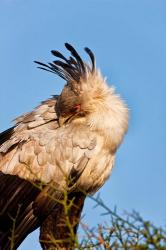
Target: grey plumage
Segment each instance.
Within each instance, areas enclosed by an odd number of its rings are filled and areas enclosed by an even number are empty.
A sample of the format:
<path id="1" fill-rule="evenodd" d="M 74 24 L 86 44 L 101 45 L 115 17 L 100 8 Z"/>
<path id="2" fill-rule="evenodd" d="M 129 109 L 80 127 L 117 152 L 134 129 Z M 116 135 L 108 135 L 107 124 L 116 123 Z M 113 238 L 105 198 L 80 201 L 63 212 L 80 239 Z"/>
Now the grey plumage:
<path id="1" fill-rule="evenodd" d="M 70 45 L 66 43 L 65 45 L 72 55 L 68 59 L 57 51 L 52 51 L 53 55 L 61 59 L 48 64 L 38 62 L 40 68 L 56 73 L 67 81 L 61 94 L 45 101 L 32 111 L 19 117 L 15 121 L 16 123 L 14 127 L 0 134 L 0 180 L 1 184 L 0 191 L 1 196 L 0 201 L 0 221 L 5 222 L 0 224 L 0 245 L 3 250 L 9 249 L 10 239 L 10 231 L 12 224 L 10 220 L 10 216 L 15 217 L 19 207 L 19 212 L 15 230 L 17 234 L 15 241 L 15 250 L 26 236 L 37 227 L 41 226 L 41 232 L 40 239 L 47 239 L 48 235 L 46 236 L 44 232 L 50 232 L 54 229 L 53 235 L 59 237 L 58 231 L 56 229 L 56 224 L 59 220 L 58 213 L 62 218 L 64 215 L 63 210 L 57 202 L 63 198 L 64 191 L 68 193 L 69 199 L 73 198 L 73 200 L 79 209 L 69 215 L 72 222 L 76 220 L 71 218 L 77 216 L 77 223 L 78 224 L 85 197 L 87 194 L 96 192 L 105 182 L 108 178 L 111 172 L 113 165 L 116 151 L 122 140 L 128 126 L 128 111 L 127 107 L 118 95 L 116 95 L 114 89 L 108 86 L 98 70 L 96 69 L 94 56 L 90 49 L 84 48 L 91 60 L 91 66 L 83 61 L 75 49 Z M 61 235 L 68 235 L 67 228 L 63 227 L 61 231 Z M 43 249 L 49 249 L 48 244 L 42 244 Z M 72 225 L 76 233 L 77 224 Z M 57 221 L 52 221 L 53 218 L 57 218 Z M 16 202 L 13 203 L 14 198 Z"/>

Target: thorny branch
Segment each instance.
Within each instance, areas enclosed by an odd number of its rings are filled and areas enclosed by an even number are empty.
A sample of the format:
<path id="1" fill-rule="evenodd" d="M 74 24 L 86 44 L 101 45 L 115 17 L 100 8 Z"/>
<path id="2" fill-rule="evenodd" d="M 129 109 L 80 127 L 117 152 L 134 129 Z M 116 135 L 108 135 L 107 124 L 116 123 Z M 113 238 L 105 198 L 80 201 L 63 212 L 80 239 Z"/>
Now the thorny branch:
<path id="1" fill-rule="evenodd" d="M 119 215 L 116 208 L 113 210 L 108 207 L 100 197 L 99 195 L 95 197 L 91 196 L 90 195 L 90 199 L 94 202 L 95 207 L 99 206 L 103 211 L 102 216 L 107 216 L 107 221 L 101 225 L 96 226 L 96 228 L 92 228 L 85 224 L 81 219 L 80 226 L 80 235 L 79 240 L 75 237 L 73 229 L 68 216 L 70 208 L 72 205 L 72 199 L 69 204 L 67 198 L 67 194 L 65 195 L 62 201 L 61 199 L 61 204 L 63 204 L 66 218 L 65 222 L 68 228 L 69 226 L 70 237 L 73 245 L 70 249 L 86 250 L 84 249 L 95 250 L 132 250 L 166 250 L 166 228 L 158 227 L 154 225 L 149 221 L 145 221 L 138 213 L 134 211 L 131 213 L 125 212 L 123 216 Z M 10 250 L 13 250 L 14 242 L 16 235 L 14 234 L 15 226 L 18 214 L 17 213 L 16 218 L 11 218 L 13 222 L 13 226 L 11 232 L 11 246 Z M 59 240 L 54 239 L 50 235 L 50 240 L 54 244 L 59 246 Z"/>

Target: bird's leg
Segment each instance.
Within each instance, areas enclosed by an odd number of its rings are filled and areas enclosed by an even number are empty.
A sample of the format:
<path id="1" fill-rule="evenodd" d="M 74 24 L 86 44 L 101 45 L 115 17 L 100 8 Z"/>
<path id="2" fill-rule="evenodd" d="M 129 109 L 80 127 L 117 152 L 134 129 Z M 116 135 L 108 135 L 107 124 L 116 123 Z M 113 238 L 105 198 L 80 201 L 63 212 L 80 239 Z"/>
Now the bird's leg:
<path id="1" fill-rule="evenodd" d="M 83 209 L 84 202 L 86 195 L 81 192 L 76 192 L 74 193 L 68 194 L 67 199 L 66 206 L 64 202 L 64 204 L 58 204 L 52 212 L 42 224 L 40 228 L 40 242 L 43 250 L 53 249 L 75 249 L 76 244 L 77 240 L 76 236 L 77 230 L 79 223 L 82 209 Z"/>

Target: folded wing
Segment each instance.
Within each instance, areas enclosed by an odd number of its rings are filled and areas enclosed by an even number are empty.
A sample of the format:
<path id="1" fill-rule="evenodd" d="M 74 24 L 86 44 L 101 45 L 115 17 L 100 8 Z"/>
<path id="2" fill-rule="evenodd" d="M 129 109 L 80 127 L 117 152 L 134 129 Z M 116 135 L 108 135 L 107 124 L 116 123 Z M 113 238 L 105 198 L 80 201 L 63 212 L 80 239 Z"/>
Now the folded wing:
<path id="1" fill-rule="evenodd" d="M 44 102 L 33 111 L 22 116 L 16 119 L 16 125 L 10 129 L 0 134 L 0 215 L 0 245 L 3 250 L 9 249 L 12 241 L 13 241 L 15 249 L 19 246 L 25 237 L 32 231 L 41 225 L 46 218 L 53 212 L 57 205 L 59 200 L 63 198 L 64 191 L 67 190 L 67 192 L 78 191 L 76 183 L 84 170 L 93 154 L 96 145 L 94 135 L 82 131 L 78 128 L 70 126 L 59 127 L 57 116 L 55 110 L 55 106 L 58 98 L 56 96 Z"/>

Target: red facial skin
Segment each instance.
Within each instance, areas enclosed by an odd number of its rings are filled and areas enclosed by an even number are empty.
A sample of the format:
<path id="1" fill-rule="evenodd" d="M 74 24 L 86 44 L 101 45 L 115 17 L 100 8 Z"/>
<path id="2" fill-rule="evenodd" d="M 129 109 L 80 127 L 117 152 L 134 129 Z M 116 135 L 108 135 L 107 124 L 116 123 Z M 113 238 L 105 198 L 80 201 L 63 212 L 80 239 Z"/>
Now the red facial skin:
<path id="1" fill-rule="evenodd" d="M 76 104 L 73 108 L 73 109 L 75 112 L 79 112 L 81 109 L 81 105 L 80 104 Z"/>

